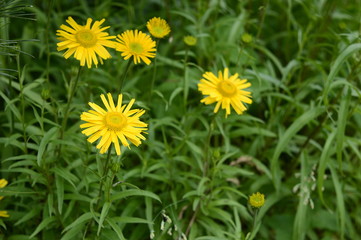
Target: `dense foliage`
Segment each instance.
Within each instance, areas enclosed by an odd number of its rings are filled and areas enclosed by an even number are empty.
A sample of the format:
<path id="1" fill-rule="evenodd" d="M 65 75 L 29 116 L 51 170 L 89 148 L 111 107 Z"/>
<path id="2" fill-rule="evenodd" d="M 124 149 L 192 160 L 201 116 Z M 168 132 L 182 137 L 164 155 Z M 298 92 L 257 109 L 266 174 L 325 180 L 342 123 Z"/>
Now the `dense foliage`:
<path id="1" fill-rule="evenodd" d="M 0 210 L 6 210 L 9 216 L 0 219 L 0 239 L 18 240 L 25 239 L 195 239 L 199 240 L 252 239 L 361 239 L 361 192 L 361 84 L 360 1 L 280 0 L 144 1 L 81 0 L 43 1 L 0 0 L 0 140 L 1 178 L 9 182 L 1 190 Z M 160 39 L 152 38 L 156 43 L 156 56 L 149 65 L 124 59 L 116 49 L 107 49 L 112 57 L 104 60 L 104 64 L 80 67 L 79 61 L 72 57 L 65 59 L 62 51 L 57 51 L 57 31 L 70 15 L 79 25 L 85 25 L 88 18 L 98 21 L 105 19 L 104 26 L 111 26 L 106 31 L 113 36 L 136 29 L 149 34 L 146 24 L 152 17 L 160 17 L 170 25 L 170 34 Z M 82 132 L 80 115 L 90 109 L 88 101 L 103 106 L 99 95 L 108 93 L 115 99 L 122 93 L 124 105 L 135 99 L 134 108 L 147 110 L 140 120 L 148 124 L 144 140 L 139 146 L 121 147 L 121 156 L 110 146 L 111 152 L 101 154 Z M 197 87 L 205 72 L 217 73 L 226 69 L 251 83 L 252 102 L 240 116 L 233 109 L 226 118 L 223 108 L 216 115 L 213 111 L 216 103 L 207 105 L 200 102 L 204 97 Z M 194 46 L 187 45 L 183 40 L 187 35 L 197 38 Z M 265 194 L 264 206 L 260 194 L 249 203 L 249 196 L 258 192 Z"/>

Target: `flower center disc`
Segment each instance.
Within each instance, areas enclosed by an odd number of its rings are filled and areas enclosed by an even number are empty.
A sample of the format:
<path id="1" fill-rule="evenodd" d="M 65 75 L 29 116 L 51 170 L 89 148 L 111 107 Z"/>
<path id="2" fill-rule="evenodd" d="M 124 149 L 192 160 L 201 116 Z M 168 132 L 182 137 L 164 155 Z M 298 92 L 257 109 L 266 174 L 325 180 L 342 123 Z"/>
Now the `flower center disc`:
<path id="1" fill-rule="evenodd" d="M 110 129 L 119 131 L 125 127 L 127 123 L 127 119 L 125 115 L 119 112 L 108 112 L 105 117 L 105 125 Z"/>
<path id="2" fill-rule="evenodd" d="M 76 40 L 84 47 L 91 47 L 95 45 L 97 41 L 96 35 L 89 30 L 81 30 L 74 36 L 76 36 Z"/>
<path id="3" fill-rule="evenodd" d="M 139 43 L 130 43 L 130 47 L 131 51 L 132 51 L 137 54 L 141 54 L 143 51 L 144 50 L 142 45 Z"/>
<path id="4" fill-rule="evenodd" d="M 154 26 L 153 29 L 154 32 L 159 35 L 162 35 L 164 31 L 164 28 L 160 26 Z"/>
<path id="5" fill-rule="evenodd" d="M 225 97 L 231 97 L 236 93 L 237 89 L 235 85 L 231 82 L 227 81 L 221 81 L 218 85 L 218 89 L 221 94 Z"/>

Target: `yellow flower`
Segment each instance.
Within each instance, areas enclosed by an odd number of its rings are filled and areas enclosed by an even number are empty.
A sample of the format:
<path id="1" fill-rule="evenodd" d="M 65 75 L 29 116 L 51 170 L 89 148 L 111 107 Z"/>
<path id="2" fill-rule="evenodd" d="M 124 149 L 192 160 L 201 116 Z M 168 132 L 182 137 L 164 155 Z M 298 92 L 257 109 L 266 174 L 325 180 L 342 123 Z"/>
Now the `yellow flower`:
<path id="1" fill-rule="evenodd" d="M 148 21 L 146 25 L 149 31 L 153 37 L 158 38 L 162 38 L 166 36 L 171 32 L 170 28 L 168 24 L 165 20 L 158 17 L 154 17 Z"/>
<path id="2" fill-rule="evenodd" d="M 197 41 L 197 38 L 196 38 L 192 36 L 185 36 L 183 39 L 183 40 L 188 46 L 192 46 L 196 45 Z"/>
<path id="3" fill-rule="evenodd" d="M 5 179 L 0 179 L 0 188 L 4 188 L 8 183 L 9 182 Z M 9 217 L 9 215 L 7 211 L 0 211 L 0 217 Z M 0 196 L 0 200 L 1 200 L 5 197 L 2 196 Z"/>
<path id="4" fill-rule="evenodd" d="M 119 94 L 118 99 L 117 106 L 115 106 L 112 96 L 109 92 L 107 95 L 108 101 L 103 93 L 100 96 L 106 109 L 105 110 L 96 104 L 91 102 L 89 102 L 90 107 L 94 109 L 87 112 L 83 112 L 80 117 L 82 120 L 88 123 L 81 124 L 79 128 L 87 128 L 81 132 L 90 138 L 87 139 L 91 144 L 101 137 L 100 141 L 96 147 L 99 149 L 101 154 L 105 153 L 113 142 L 117 155 L 121 154 L 118 138 L 120 140 L 121 144 L 129 148 L 128 140 L 138 147 L 141 143 L 141 139 L 146 140 L 142 133 L 147 130 L 147 124 L 139 120 L 139 117 L 145 113 L 145 110 L 136 109 L 130 110 L 135 101 L 133 98 L 128 105 L 122 105 L 122 94 Z"/>
<path id="5" fill-rule="evenodd" d="M 0 211 L 0 217 L 10 217 L 7 211 Z"/>
<path id="6" fill-rule="evenodd" d="M 243 103 L 252 104 L 251 93 L 242 89 L 248 88 L 252 85 L 245 79 L 240 80 L 237 73 L 230 77 L 228 76 L 229 72 L 228 68 L 225 68 L 223 75 L 220 70 L 217 77 L 211 72 L 206 72 L 198 85 L 198 89 L 202 94 L 208 96 L 201 100 L 202 103 L 208 104 L 217 103 L 214 109 L 215 114 L 219 109 L 221 107 L 226 110 L 226 117 L 231 113 L 230 105 L 238 114 L 242 114 L 246 109 Z"/>
<path id="7" fill-rule="evenodd" d="M 0 179 L 0 188 L 4 188 L 8 183 L 9 182 L 5 179 Z"/>
<path id="8" fill-rule="evenodd" d="M 5 179 L 0 179 L 0 189 L 5 187 L 8 183 L 9 182 Z M 0 200 L 2 200 L 4 197 L 5 196 L 0 196 Z"/>
<path id="9" fill-rule="evenodd" d="M 61 42 L 57 43 L 58 49 L 56 50 L 61 51 L 67 49 L 63 56 L 67 59 L 74 54 L 75 58 L 80 61 L 80 65 L 84 67 L 86 63 L 88 68 L 91 68 L 92 64 L 98 65 L 98 58 L 101 64 L 103 63 L 103 59 L 111 58 L 111 56 L 105 47 L 115 48 L 115 42 L 109 40 L 115 38 L 115 36 L 109 36 L 109 34 L 103 31 L 109 28 L 109 26 L 101 28 L 101 24 L 106 20 L 104 18 L 100 21 L 95 21 L 91 28 L 92 19 L 90 18 L 87 19 L 86 25 L 83 26 L 76 23 L 72 17 L 68 17 L 66 21 L 71 27 L 64 25 L 59 26 L 61 30 L 57 30 L 57 34 L 58 38 Z"/>
<path id="10" fill-rule="evenodd" d="M 121 56 L 123 56 L 125 60 L 129 59 L 129 58 L 133 57 L 135 64 L 140 63 L 142 59 L 148 66 L 151 62 L 148 58 L 154 58 L 156 54 L 155 55 L 156 47 L 155 49 L 156 43 L 150 37 L 150 36 L 140 31 L 136 30 L 128 30 L 121 34 L 117 36 L 119 38 L 115 39 L 119 42 L 117 45 L 116 50 L 122 52 Z"/>
<path id="11" fill-rule="evenodd" d="M 265 199 L 264 194 L 262 194 L 258 192 L 257 193 L 253 193 L 249 198 L 249 202 L 252 207 L 259 208 L 263 206 L 265 202 Z"/>

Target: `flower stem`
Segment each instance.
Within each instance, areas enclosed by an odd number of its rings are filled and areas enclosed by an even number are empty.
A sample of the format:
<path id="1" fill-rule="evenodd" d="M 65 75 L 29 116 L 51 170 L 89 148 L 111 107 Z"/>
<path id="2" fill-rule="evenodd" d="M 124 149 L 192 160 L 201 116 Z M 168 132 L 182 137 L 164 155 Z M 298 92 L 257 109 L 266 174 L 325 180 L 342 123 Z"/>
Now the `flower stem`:
<path id="1" fill-rule="evenodd" d="M 68 100 L 64 113 L 64 117 L 62 123 L 62 136 L 64 132 L 64 128 L 66 127 L 67 122 L 70 112 L 69 113 L 70 106 L 72 102 L 73 97 L 78 84 L 79 77 L 83 67 L 79 66 L 77 75 L 75 79 L 75 80 L 70 82 L 70 93 L 68 99 Z"/>
<path id="2" fill-rule="evenodd" d="M 189 50 L 187 46 L 184 59 L 184 74 L 183 91 L 183 99 L 184 111 L 186 114 L 187 110 L 187 104 L 188 92 L 188 88 L 187 75 L 187 63 Z"/>
<path id="3" fill-rule="evenodd" d="M 210 122 L 208 133 L 204 150 L 205 156 L 204 160 L 203 177 L 207 176 L 208 172 L 209 164 L 209 156 L 210 142 L 213 132 L 215 119 L 217 115 L 218 114 L 214 114 L 211 120 L 211 124 Z"/>
<path id="4" fill-rule="evenodd" d="M 249 240 L 250 240 L 254 238 L 256 226 L 256 222 L 259 209 L 258 208 L 256 209 L 255 210 L 253 218 L 253 224 L 251 234 L 250 233 L 249 238 L 246 239 Z"/>
<path id="5" fill-rule="evenodd" d="M 19 54 L 21 53 L 18 53 L 16 57 L 17 64 L 17 68 L 19 83 L 19 88 L 20 92 L 19 97 L 20 95 L 21 113 L 21 117 L 23 132 L 24 149 L 24 153 L 26 154 L 28 153 L 27 144 L 26 124 L 25 121 L 25 102 L 23 90 L 24 88 L 24 84 L 23 82 L 24 80 L 21 75 L 20 62 L 20 58 Z"/>
<path id="6" fill-rule="evenodd" d="M 123 87 L 124 81 L 130 68 L 131 62 L 133 61 L 129 60 L 128 59 L 128 64 L 127 62 L 126 68 L 121 79 L 118 91 L 119 93 L 121 92 Z"/>
<path id="7" fill-rule="evenodd" d="M 151 102 L 153 91 L 155 80 L 157 69 L 157 59 L 156 55 L 154 59 L 153 72 L 152 79 L 150 89 L 149 98 L 149 102 Z M 156 42 L 156 54 L 157 54 L 159 42 L 159 39 L 157 39 Z"/>
<path id="8" fill-rule="evenodd" d="M 68 118 L 70 113 L 69 111 L 71 103 L 77 87 L 80 75 L 82 70 L 82 66 L 79 66 L 78 71 L 76 78 L 71 80 L 70 85 L 70 92 L 69 92 L 67 104 L 65 108 L 64 115 L 64 119 L 63 117 L 60 133 L 60 139 L 61 141 L 64 137 L 64 134 L 67 123 Z M 58 157 L 61 151 L 61 145 L 60 145 L 57 152 L 57 155 Z"/>
<path id="9" fill-rule="evenodd" d="M 97 211 L 99 207 L 100 202 L 103 188 L 104 182 L 107 178 L 109 167 L 110 158 L 111 154 L 111 146 L 108 150 L 107 158 L 105 164 L 103 171 L 103 175 L 102 175 L 100 184 L 99 189 L 98 198 L 95 210 Z"/>

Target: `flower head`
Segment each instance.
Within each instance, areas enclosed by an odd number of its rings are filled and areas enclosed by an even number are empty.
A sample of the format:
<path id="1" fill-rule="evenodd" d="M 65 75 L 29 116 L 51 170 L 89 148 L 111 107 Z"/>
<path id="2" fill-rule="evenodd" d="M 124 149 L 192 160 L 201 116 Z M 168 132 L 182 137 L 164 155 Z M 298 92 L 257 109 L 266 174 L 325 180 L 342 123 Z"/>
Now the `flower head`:
<path id="1" fill-rule="evenodd" d="M 72 17 L 68 17 L 66 21 L 70 26 L 62 25 L 60 27 L 61 30 L 57 30 L 57 34 L 58 38 L 61 42 L 57 43 L 58 49 L 56 50 L 61 51 L 67 49 L 63 56 L 67 59 L 74 54 L 75 58 L 80 61 L 80 65 L 84 67 L 87 63 L 87 67 L 91 69 L 93 62 L 96 67 L 99 60 L 102 64 L 104 59 L 112 58 L 111 56 L 105 47 L 115 48 L 115 43 L 109 39 L 115 39 L 115 36 L 109 36 L 109 34 L 103 31 L 109 28 L 109 26 L 101 28 L 101 24 L 106 20 L 104 18 L 100 21 L 95 21 L 91 27 L 91 24 L 93 20 L 90 18 L 87 19 L 86 25 L 83 26 L 76 23 Z"/>
<path id="2" fill-rule="evenodd" d="M 185 36 L 183 39 L 183 41 L 187 44 L 185 45 L 191 46 L 195 46 L 197 42 L 197 38 L 196 38 L 192 36 Z"/>
<path id="3" fill-rule="evenodd" d="M 8 183 L 9 182 L 5 179 L 0 179 L 0 188 L 4 188 Z M 9 217 L 9 215 L 7 211 L 2 211 L 4 210 L 0 211 L 0 217 Z M 0 200 L 1 200 L 5 197 L 2 196 L 0 196 Z"/>
<path id="4" fill-rule="evenodd" d="M 262 194 L 258 192 L 257 193 L 253 193 L 249 198 L 249 202 L 252 207 L 259 208 L 263 206 L 265 202 L 265 198 L 264 194 Z"/>
<path id="5" fill-rule="evenodd" d="M 252 85 L 245 79 L 240 80 L 237 73 L 229 77 L 229 71 L 226 67 L 223 74 L 220 70 L 217 77 L 211 72 L 206 72 L 198 85 L 198 89 L 202 94 L 208 96 L 201 100 L 202 103 L 208 104 L 217 103 L 214 109 L 215 114 L 219 109 L 221 107 L 226 110 L 226 117 L 231 113 L 230 107 L 231 105 L 238 114 L 242 114 L 246 109 L 243 103 L 252 104 L 251 93 L 242 89 L 248 88 Z"/>
<path id="6" fill-rule="evenodd" d="M 121 56 L 123 56 L 125 60 L 129 59 L 129 58 L 133 57 L 135 64 L 140 63 L 142 59 L 148 66 L 151 62 L 149 58 L 155 58 L 156 45 L 155 41 L 152 40 L 149 35 L 137 30 L 128 30 L 121 34 L 117 36 L 119 38 L 115 39 L 119 42 L 117 45 L 116 50 L 122 52 Z"/>
<path id="7" fill-rule="evenodd" d="M 121 154 L 119 141 L 120 139 L 121 144 L 127 147 L 130 147 L 128 141 L 137 146 L 141 145 L 141 140 L 146 140 L 142 134 L 147 130 L 147 124 L 139 120 L 139 117 L 145 113 L 145 110 L 135 109 L 130 110 L 135 101 L 133 98 L 126 106 L 126 104 L 122 105 L 122 93 L 118 97 L 117 106 L 115 106 L 112 96 L 109 92 L 107 95 L 108 101 L 103 93 L 100 96 L 106 109 L 105 110 L 96 104 L 91 102 L 88 103 L 92 109 L 87 112 L 83 112 L 80 116 L 81 120 L 88 122 L 79 126 L 85 129 L 81 132 L 90 138 L 87 139 L 91 143 L 95 142 L 97 139 L 102 138 L 101 139 L 96 147 L 99 149 L 101 154 L 105 153 L 113 142 L 117 155 Z"/>
<path id="8" fill-rule="evenodd" d="M 171 32 L 170 28 L 168 24 L 165 20 L 158 17 L 154 17 L 148 21 L 146 25 L 149 31 L 153 37 L 158 38 L 162 38 L 166 36 Z"/>

